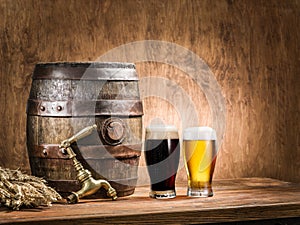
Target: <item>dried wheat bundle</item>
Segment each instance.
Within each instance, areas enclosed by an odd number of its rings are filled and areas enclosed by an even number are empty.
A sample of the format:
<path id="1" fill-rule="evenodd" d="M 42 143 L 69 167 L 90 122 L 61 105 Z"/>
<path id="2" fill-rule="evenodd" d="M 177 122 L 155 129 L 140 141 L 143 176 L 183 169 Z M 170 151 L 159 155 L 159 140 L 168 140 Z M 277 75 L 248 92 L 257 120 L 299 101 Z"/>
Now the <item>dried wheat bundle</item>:
<path id="1" fill-rule="evenodd" d="M 50 206 L 52 202 L 55 202 L 63 198 L 52 188 L 47 186 L 45 180 L 37 177 L 24 174 L 19 170 L 11 170 L 6 168 L 4 169 L 0 167 L 0 205 L 3 205 L 14 210 L 18 210 L 22 207 L 31 207 L 46 206 Z"/>

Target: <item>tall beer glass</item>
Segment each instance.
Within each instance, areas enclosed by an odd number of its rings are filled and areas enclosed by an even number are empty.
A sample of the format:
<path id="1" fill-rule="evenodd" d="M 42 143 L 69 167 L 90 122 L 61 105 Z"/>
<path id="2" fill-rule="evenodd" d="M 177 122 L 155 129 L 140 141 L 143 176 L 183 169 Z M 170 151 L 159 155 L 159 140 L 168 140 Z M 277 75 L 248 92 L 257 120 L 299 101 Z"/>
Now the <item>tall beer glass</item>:
<path id="1" fill-rule="evenodd" d="M 195 197 L 209 197 L 213 196 L 212 184 L 212 180 L 216 159 L 216 131 L 209 127 L 192 127 L 184 130 L 183 135 L 183 140 L 184 158 L 185 166 L 187 171 L 188 179 L 188 186 L 187 195 Z"/>
<path id="2" fill-rule="evenodd" d="M 171 125 L 151 125 L 146 128 L 145 145 L 145 156 L 147 167 L 149 174 L 151 182 L 151 191 L 149 194 L 150 197 L 159 199 L 172 198 L 176 197 L 175 186 L 175 181 L 179 162 L 180 152 L 180 144 L 179 140 L 178 131 L 176 127 Z"/>

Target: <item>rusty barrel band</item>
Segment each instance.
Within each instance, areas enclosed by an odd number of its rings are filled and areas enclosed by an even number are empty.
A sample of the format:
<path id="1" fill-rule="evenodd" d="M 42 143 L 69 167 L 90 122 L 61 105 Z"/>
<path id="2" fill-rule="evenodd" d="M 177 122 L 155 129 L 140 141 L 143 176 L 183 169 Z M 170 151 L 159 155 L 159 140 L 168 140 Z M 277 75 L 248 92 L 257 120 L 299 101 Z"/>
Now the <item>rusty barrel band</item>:
<path id="1" fill-rule="evenodd" d="M 142 116 L 143 112 L 142 101 L 138 100 L 108 100 L 86 101 L 49 101 L 37 100 L 29 99 L 27 103 L 27 115 L 42 116 L 62 117 L 93 116 Z"/>
<path id="2" fill-rule="evenodd" d="M 138 144 L 131 144 L 114 146 L 106 145 L 99 145 L 79 146 L 80 152 L 85 155 L 84 158 L 85 160 L 90 159 L 107 159 L 111 158 L 112 159 L 116 158 L 116 159 L 120 158 L 124 159 L 125 158 L 135 158 L 141 156 L 141 152 L 142 144 L 140 143 Z M 37 145 L 33 146 L 32 150 L 30 157 L 34 158 L 63 159 L 69 159 L 68 155 L 63 153 L 58 144 L 43 144 L 41 145 Z"/>
<path id="3" fill-rule="evenodd" d="M 137 81 L 138 79 L 135 68 L 135 64 L 125 63 L 103 63 L 99 62 L 97 63 L 45 63 L 37 64 L 34 71 L 33 75 L 33 79 L 52 79 L 83 80 L 111 80 Z"/>

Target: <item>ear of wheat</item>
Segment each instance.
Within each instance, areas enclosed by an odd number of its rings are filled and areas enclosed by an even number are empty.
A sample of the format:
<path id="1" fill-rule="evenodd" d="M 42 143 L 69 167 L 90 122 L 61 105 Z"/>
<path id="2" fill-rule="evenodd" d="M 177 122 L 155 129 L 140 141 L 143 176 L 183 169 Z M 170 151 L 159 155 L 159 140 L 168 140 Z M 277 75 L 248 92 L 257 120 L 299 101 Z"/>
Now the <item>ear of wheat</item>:
<path id="1" fill-rule="evenodd" d="M 22 207 L 26 207 L 51 206 L 51 202 L 57 202 L 63 198 L 52 188 L 47 186 L 45 180 L 41 178 L 29 175 L 24 174 L 19 170 L 12 170 L 5 168 L 0 168 L 0 204 L 9 208 L 13 210 L 18 210 Z"/>

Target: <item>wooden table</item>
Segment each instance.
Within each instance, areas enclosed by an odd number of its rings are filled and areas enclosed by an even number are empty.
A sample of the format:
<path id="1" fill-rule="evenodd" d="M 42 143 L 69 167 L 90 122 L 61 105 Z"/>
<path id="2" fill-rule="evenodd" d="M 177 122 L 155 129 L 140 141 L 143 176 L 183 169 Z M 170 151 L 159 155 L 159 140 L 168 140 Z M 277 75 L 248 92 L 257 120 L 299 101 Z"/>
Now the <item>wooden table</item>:
<path id="1" fill-rule="evenodd" d="M 99 199 L 81 200 L 80 203 L 73 205 L 55 204 L 51 207 L 44 207 L 33 209 L 24 209 L 20 211 L 10 211 L 5 208 L 0 208 L 0 224 L 102 224 L 183 224 L 200 224 L 211 223 L 234 222 L 241 221 L 237 224 L 250 224 L 254 221 L 259 224 L 300 224 L 300 184 L 293 184 L 272 179 L 262 178 L 244 178 L 246 179 L 223 180 L 218 180 L 214 181 L 214 196 L 209 198 L 191 198 L 186 196 L 186 184 L 177 185 L 177 196 L 175 199 L 161 200 L 152 199 L 148 197 L 149 187 L 137 187 L 134 195 L 120 198 L 116 202 L 109 199 Z"/>

